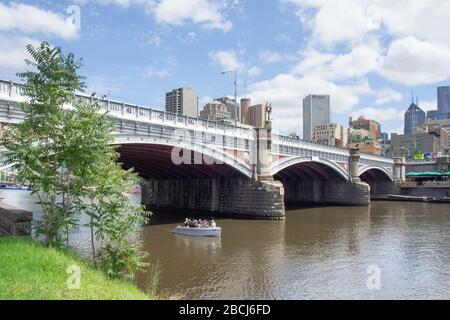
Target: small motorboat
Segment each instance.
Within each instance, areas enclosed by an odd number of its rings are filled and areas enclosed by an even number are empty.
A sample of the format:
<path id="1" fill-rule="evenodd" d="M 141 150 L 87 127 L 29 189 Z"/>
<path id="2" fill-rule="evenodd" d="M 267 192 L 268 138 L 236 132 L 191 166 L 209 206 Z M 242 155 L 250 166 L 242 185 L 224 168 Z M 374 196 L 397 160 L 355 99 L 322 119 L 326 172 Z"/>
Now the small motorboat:
<path id="1" fill-rule="evenodd" d="M 198 237 L 221 237 L 221 228 L 219 227 L 197 228 L 180 226 L 179 226 L 175 228 L 173 232 L 176 234 L 187 236 Z"/>

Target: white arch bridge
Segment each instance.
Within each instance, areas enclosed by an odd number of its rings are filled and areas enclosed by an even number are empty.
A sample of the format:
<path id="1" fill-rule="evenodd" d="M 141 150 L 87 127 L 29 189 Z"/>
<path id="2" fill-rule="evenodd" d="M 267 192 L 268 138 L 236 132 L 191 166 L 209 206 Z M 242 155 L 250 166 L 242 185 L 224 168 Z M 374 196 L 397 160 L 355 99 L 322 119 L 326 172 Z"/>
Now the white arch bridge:
<path id="1" fill-rule="evenodd" d="M 273 134 L 269 150 L 263 151 L 257 130 L 247 126 L 226 124 L 172 114 L 136 105 L 105 99 L 97 99 L 81 94 L 77 98 L 89 102 L 96 102 L 116 120 L 115 143 L 119 147 L 120 161 L 126 169 L 132 167 L 147 181 L 159 181 L 158 188 L 153 183 L 149 192 L 161 196 L 162 189 L 161 181 L 190 181 L 189 188 L 194 188 L 192 181 L 212 180 L 219 185 L 209 185 L 210 191 L 202 194 L 199 198 L 213 196 L 214 188 L 222 190 L 227 181 L 255 181 L 261 167 L 266 167 L 266 179 L 268 173 L 283 184 L 287 195 L 291 193 L 288 186 L 307 181 L 350 183 L 355 179 L 350 173 L 351 156 L 349 150 L 325 146 Z M 377 185 L 391 185 L 394 180 L 394 160 L 390 158 L 361 154 L 357 170 L 360 178 L 371 186 L 372 192 L 377 189 Z M 2 127 L 21 122 L 24 116 L 18 104 L 27 100 L 20 87 L 14 83 L 0 80 L 0 120 Z M 212 200 L 204 209 L 223 211 L 221 197 L 216 196 L 220 199 Z M 184 196 L 183 187 L 167 186 L 166 193 L 178 192 L 180 197 Z M 241 213 L 247 209 L 233 209 Z M 186 201 L 197 202 L 186 196 Z M 198 185 L 198 190 L 208 190 Z M 296 187 L 295 192 L 301 192 L 301 188 Z M 195 203 L 188 207 L 199 207 Z M 269 189 L 276 186 L 272 182 Z"/>

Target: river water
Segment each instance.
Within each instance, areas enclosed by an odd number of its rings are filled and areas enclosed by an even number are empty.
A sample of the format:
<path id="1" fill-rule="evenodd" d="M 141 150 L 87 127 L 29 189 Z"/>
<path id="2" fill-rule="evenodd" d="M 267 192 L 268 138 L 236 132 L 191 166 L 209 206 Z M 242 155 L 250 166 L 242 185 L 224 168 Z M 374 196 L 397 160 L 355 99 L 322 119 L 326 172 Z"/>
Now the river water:
<path id="1" fill-rule="evenodd" d="M 193 238 L 178 236 L 171 232 L 184 217 L 178 217 L 165 213 L 157 213 L 153 218 L 152 225 L 142 228 L 142 235 L 145 249 L 150 253 L 149 262 L 159 261 L 162 271 L 159 288 L 167 293 L 176 293 L 190 299 L 450 299 L 450 205 L 396 202 L 373 202 L 371 207 L 330 207 L 310 208 L 288 211 L 286 221 L 254 221 L 223 219 L 215 220 L 223 230 L 222 239 Z M 27 209 L 34 205 L 32 201 L 25 199 L 23 191 L 2 191 L 3 202 Z M 71 234 L 72 243 L 85 249 L 86 232 L 81 229 Z M 147 281 L 147 275 L 138 275 L 137 284 L 145 289 Z M 137 196 L 132 201 L 139 201 Z"/>

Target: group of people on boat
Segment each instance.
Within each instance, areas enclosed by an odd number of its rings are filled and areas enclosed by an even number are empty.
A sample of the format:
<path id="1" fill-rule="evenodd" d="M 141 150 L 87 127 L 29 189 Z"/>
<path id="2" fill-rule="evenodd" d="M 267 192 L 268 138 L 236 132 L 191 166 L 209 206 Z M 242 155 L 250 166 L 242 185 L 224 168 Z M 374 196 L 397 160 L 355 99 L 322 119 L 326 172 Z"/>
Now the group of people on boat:
<path id="1" fill-rule="evenodd" d="M 195 219 L 193 220 L 186 218 L 184 223 L 185 227 L 192 228 L 216 228 L 216 224 L 214 220 L 209 221 L 205 219 L 206 220 L 199 219 Z"/>

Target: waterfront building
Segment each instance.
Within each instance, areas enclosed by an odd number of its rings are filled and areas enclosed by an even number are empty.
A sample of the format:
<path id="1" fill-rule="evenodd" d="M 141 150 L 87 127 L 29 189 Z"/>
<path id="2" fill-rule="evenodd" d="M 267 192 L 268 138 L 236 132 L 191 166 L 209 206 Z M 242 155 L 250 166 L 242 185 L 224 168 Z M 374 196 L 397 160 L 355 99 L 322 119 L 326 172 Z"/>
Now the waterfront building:
<path id="1" fill-rule="evenodd" d="M 231 114 L 228 110 L 226 106 L 222 103 L 218 101 L 213 101 L 209 103 L 207 103 L 204 107 L 204 108 L 200 113 L 200 117 L 204 119 L 212 121 L 223 120 L 230 120 L 231 118 Z"/>
<path id="2" fill-rule="evenodd" d="M 368 130 L 364 129 L 358 129 L 350 128 L 349 132 L 347 148 L 351 149 L 355 148 L 360 150 L 363 154 L 364 153 L 375 155 L 381 155 L 382 148 L 378 141 L 374 140 L 372 134 Z"/>
<path id="3" fill-rule="evenodd" d="M 392 153 L 394 157 L 400 156 L 404 156 L 410 159 L 413 159 L 416 153 L 426 154 L 430 154 L 434 156 L 438 156 L 446 153 L 448 149 L 448 132 L 439 126 L 430 126 L 432 125 L 426 127 L 426 132 L 420 132 L 418 133 L 401 135 L 393 133 L 392 135 L 391 142 Z"/>
<path id="4" fill-rule="evenodd" d="M 438 114 L 439 112 L 438 118 L 441 120 L 446 119 L 450 119 L 450 86 L 444 86 L 442 87 L 438 87 L 437 89 L 438 109 Z"/>
<path id="5" fill-rule="evenodd" d="M 405 135 L 414 134 L 423 131 L 423 128 L 425 124 L 426 114 L 426 113 L 414 103 L 411 103 L 411 104 L 406 113 L 405 112 L 404 123 L 404 133 Z"/>
<path id="6" fill-rule="evenodd" d="M 198 117 L 198 95 L 193 89 L 189 88 L 179 88 L 167 93 L 166 94 L 165 111 L 171 113 L 193 117 Z"/>
<path id="7" fill-rule="evenodd" d="M 330 95 L 309 95 L 303 99 L 303 139 L 308 141 L 312 141 L 313 137 L 313 132 L 314 128 L 318 125 L 327 124 L 331 123 Z"/>
<path id="8" fill-rule="evenodd" d="M 348 140 L 348 130 L 343 125 L 337 124 L 322 124 L 320 125 L 316 125 L 313 130 L 313 137 L 312 141 L 319 144 L 330 146 L 341 147 L 346 147 Z"/>
<path id="9" fill-rule="evenodd" d="M 361 129 L 369 132 L 374 142 L 378 142 L 381 138 L 381 124 L 376 121 L 370 119 L 366 119 L 362 116 L 360 116 L 357 120 L 353 120 L 352 116 L 350 119 L 349 124 L 351 129 L 357 130 Z"/>

